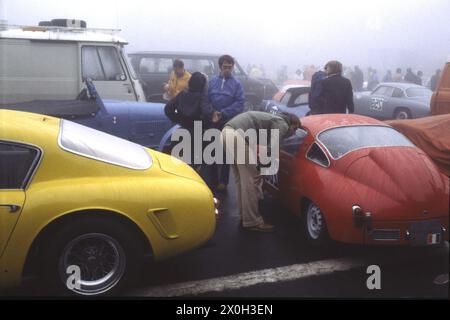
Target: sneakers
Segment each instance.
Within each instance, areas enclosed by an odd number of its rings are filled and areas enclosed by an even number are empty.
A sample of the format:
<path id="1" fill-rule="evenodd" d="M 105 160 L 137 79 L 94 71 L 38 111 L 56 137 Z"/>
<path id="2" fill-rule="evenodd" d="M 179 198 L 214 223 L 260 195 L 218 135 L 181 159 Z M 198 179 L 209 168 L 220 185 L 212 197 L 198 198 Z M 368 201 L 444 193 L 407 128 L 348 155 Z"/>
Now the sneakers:
<path id="1" fill-rule="evenodd" d="M 275 228 L 273 225 L 265 223 L 263 223 L 261 224 L 256 226 L 250 227 L 242 227 L 246 230 L 250 231 L 263 232 L 267 233 L 274 232 Z"/>

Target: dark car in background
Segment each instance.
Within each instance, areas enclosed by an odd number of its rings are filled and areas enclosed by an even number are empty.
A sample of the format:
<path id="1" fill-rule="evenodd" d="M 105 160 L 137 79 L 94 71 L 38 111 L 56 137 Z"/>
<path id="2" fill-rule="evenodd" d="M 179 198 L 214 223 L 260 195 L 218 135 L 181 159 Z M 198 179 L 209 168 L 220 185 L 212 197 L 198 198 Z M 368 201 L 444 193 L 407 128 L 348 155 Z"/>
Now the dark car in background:
<path id="1" fill-rule="evenodd" d="M 187 71 L 192 72 L 198 71 L 204 73 L 209 77 L 219 74 L 220 69 L 218 63 L 220 55 L 216 54 L 194 53 L 170 52 L 154 52 L 146 51 L 144 52 L 136 52 L 129 54 L 132 66 L 138 75 L 148 102 L 164 102 L 163 97 L 163 83 L 167 82 L 171 72 L 174 59 L 179 59 L 183 61 Z M 273 82 L 263 79 L 258 79 L 248 76 L 236 60 L 233 75 L 240 80 L 243 86 L 247 104 L 245 109 L 254 109 L 260 105 L 263 99 L 270 99 L 277 89 Z"/>
<path id="2" fill-rule="evenodd" d="M 255 79 L 259 80 L 264 86 L 264 100 L 269 99 L 271 99 L 279 90 L 278 86 L 270 79 L 268 78 L 263 78 L 259 77 Z"/>

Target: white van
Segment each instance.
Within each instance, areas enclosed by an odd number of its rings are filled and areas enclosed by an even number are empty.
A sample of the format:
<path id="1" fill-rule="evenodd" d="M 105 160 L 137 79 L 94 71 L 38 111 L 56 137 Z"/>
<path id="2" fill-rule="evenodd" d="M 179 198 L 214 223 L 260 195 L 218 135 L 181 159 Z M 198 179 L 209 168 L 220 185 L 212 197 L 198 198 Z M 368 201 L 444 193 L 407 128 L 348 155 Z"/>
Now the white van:
<path id="1" fill-rule="evenodd" d="M 124 46 L 128 43 L 123 39 L 117 36 L 118 30 L 94 29 L 87 29 L 85 21 L 79 20 L 56 19 L 49 22 L 44 22 L 36 26 L 20 26 L 0 25 L 0 103 L 22 102 L 36 100 L 56 100 L 75 99 L 80 91 L 84 88 L 83 79 L 91 78 L 102 98 L 119 100 L 138 101 L 145 102 L 145 97 L 141 86 L 132 68 L 128 62 L 128 58 L 124 51 Z"/>

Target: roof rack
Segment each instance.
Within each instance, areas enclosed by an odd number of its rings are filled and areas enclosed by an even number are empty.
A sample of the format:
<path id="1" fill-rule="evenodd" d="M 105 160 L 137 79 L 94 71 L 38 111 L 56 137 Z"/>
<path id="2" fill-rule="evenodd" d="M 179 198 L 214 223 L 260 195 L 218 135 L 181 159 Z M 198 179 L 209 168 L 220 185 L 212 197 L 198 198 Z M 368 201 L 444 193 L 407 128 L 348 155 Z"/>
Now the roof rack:
<path id="1" fill-rule="evenodd" d="M 39 26 L 17 25 L 2 25 L 7 30 L 16 29 L 24 31 L 44 32 L 48 31 L 63 32 L 95 32 L 113 35 L 121 31 L 121 29 L 91 28 L 72 27 L 52 26 Z"/>
<path id="2" fill-rule="evenodd" d="M 83 28 L 79 27 L 45 26 L 36 26 L 14 25 L 0 25 L 0 38 L 5 39 L 16 39 L 39 40 L 62 41 L 70 41 L 81 42 L 79 41 L 95 42 L 118 43 L 127 44 L 128 42 L 117 34 L 122 30 L 118 29 Z"/>

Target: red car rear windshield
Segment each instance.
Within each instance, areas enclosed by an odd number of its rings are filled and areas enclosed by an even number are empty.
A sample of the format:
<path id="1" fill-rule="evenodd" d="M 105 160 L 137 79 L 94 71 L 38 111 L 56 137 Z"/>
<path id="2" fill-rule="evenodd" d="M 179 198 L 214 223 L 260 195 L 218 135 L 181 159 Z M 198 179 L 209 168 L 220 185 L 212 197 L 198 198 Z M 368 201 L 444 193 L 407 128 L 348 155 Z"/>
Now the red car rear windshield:
<path id="1" fill-rule="evenodd" d="M 318 139 L 328 150 L 333 159 L 338 159 L 350 152 L 361 148 L 378 147 L 388 147 L 397 146 L 414 147 L 414 145 L 403 135 L 392 128 L 381 126 L 353 126 L 341 127 L 329 129 L 319 134 Z"/>

